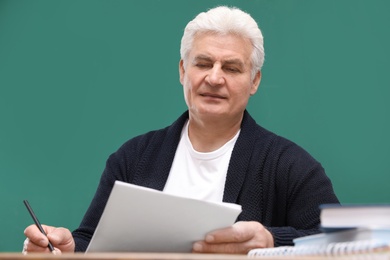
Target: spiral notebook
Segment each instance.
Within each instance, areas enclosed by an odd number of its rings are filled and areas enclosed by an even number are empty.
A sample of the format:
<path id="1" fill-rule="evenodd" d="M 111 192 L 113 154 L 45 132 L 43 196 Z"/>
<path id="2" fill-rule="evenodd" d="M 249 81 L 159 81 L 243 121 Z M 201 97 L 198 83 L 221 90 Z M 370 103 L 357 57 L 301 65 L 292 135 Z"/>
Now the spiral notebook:
<path id="1" fill-rule="evenodd" d="M 360 228 L 343 231 L 313 235 L 295 239 L 294 242 L 295 246 L 286 246 L 273 248 L 257 249 L 252 249 L 247 255 L 251 257 L 264 256 L 332 256 L 355 255 L 370 254 L 384 252 L 390 254 L 390 228 L 378 229 Z"/>
<path id="2" fill-rule="evenodd" d="M 292 246 L 284 246 L 275 248 L 253 249 L 248 253 L 248 257 L 275 256 L 342 256 L 363 255 L 367 255 L 383 253 L 390 254 L 390 244 L 380 241 L 373 241 L 367 240 L 365 241 L 357 241 L 334 243 L 328 245 L 324 245 Z"/>

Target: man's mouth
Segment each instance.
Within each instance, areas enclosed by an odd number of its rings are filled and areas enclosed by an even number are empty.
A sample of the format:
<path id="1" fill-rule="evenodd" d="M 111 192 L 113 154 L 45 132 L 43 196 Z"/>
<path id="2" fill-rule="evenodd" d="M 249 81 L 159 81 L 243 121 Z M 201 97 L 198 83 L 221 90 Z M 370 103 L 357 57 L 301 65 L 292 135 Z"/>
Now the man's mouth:
<path id="1" fill-rule="evenodd" d="M 201 94 L 200 95 L 200 96 L 205 97 L 220 99 L 226 99 L 225 97 L 217 94 L 211 93 L 203 93 Z"/>

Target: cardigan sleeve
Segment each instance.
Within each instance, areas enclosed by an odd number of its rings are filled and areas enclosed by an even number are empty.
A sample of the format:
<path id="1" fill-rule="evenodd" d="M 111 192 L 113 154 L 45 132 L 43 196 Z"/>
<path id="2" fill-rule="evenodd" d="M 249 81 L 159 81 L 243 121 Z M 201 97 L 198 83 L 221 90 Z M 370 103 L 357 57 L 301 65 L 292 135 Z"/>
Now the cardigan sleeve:
<path id="1" fill-rule="evenodd" d="M 75 252 L 84 252 L 87 248 L 100 219 L 115 181 L 115 173 L 120 171 L 115 159 L 115 155 L 111 155 L 107 161 L 105 169 L 100 179 L 99 185 L 86 213 L 85 214 L 78 228 L 72 232 L 73 237 L 75 241 Z"/>
<path id="2" fill-rule="evenodd" d="M 73 237 L 75 241 L 75 252 L 82 252 L 86 251 L 95 230 L 102 215 L 115 181 L 118 180 L 126 182 L 131 182 L 132 172 L 132 168 L 128 165 L 136 164 L 137 156 L 136 157 L 137 143 L 137 139 L 134 139 L 127 142 L 117 151 L 109 156 L 104 170 L 102 174 L 95 194 L 78 228 L 72 232 Z"/>
<path id="3" fill-rule="evenodd" d="M 276 211 L 281 215 L 273 215 L 272 225 L 267 228 L 274 237 L 274 242 L 275 246 L 288 245 L 292 245 L 294 238 L 320 233 L 320 205 L 328 203 L 339 203 L 333 189 L 331 181 L 325 173 L 325 171 L 321 164 L 302 148 L 292 143 L 280 154 L 275 172 L 275 180 L 276 186 L 274 193 L 277 199 L 274 203 L 273 207 L 284 207 Z"/>

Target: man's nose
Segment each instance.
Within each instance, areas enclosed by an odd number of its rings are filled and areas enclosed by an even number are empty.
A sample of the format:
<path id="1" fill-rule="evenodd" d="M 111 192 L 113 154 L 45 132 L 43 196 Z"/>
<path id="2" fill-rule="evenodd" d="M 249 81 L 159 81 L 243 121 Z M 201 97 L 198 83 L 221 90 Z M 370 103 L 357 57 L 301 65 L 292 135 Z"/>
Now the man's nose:
<path id="1" fill-rule="evenodd" d="M 210 69 L 206 78 L 206 79 L 211 86 L 216 86 L 224 84 L 225 80 L 223 71 L 221 67 L 217 65 L 214 65 L 212 69 Z"/>

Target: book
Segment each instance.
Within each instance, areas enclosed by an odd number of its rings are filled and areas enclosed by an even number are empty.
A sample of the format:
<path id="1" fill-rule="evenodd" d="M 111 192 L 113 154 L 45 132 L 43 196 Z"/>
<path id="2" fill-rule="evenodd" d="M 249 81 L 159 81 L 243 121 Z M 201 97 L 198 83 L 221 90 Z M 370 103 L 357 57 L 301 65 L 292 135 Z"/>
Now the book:
<path id="1" fill-rule="evenodd" d="M 390 245 L 390 227 L 388 228 L 360 228 L 344 230 L 338 232 L 324 233 L 317 234 L 303 237 L 297 238 L 293 240 L 295 246 L 325 245 L 337 243 L 347 242 L 354 241 L 378 241 L 383 242 Z"/>
<path id="2" fill-rule="evenodd" d="M 339 229 L 353 228 L 360 227 L 390 227 L 390 204 L 347 204 L 343 205 L 337 204 L 325 204 L 320 206 L 321 211 L 320 215 L 321 227 L 324 232 L 330 232 Z"/>
<path id="3" fill-rule="evenodd" d="M 223 228 L 233 224 L 241 212 L 241 206 L 236 204 L 211 202 L 172 195 L 156 190 L 118 181 L 114 185 L 100 220 L 87 249 L 87 253 L 96 252 L 191 252 L 193 243 L 204 238 L 207 233 L 213 230 Z"/>
<path id="4" fill-rule="evenodd" d="M 302 237 L 293 240 L 295 246 L 288 246 L 272 248 L 258 249 L 254 249 L 249 252 L 247 256 L 333 256 L 369 254 L 381 252 L 386 252 L 390 253 L 390 228 L 382 229 L 358 228 L 356 229 L 352 229 L 329 233 L 324 233 Z"/>

